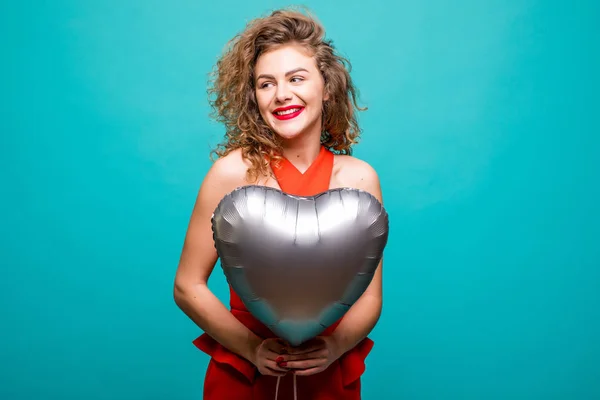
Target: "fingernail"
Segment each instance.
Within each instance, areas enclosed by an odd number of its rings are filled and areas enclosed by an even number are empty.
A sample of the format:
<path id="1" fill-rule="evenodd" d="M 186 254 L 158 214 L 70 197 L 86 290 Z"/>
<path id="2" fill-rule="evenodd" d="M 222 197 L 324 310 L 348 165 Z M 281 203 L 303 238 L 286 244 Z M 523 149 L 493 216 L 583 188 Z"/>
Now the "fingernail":
<path id="1" fill-rule="evenodd" d="M 285 367 L 287 366 L 287 362 L 285 361 L 283 361 L 279 363 L 280 366 Z"/>
<path id="2" fill-rule="evenodd" d="M 275 361 L 278 363 L 282 362 L 284 360 L 283 357 L 279 356 L 280 357 L 277 357 Z"/>

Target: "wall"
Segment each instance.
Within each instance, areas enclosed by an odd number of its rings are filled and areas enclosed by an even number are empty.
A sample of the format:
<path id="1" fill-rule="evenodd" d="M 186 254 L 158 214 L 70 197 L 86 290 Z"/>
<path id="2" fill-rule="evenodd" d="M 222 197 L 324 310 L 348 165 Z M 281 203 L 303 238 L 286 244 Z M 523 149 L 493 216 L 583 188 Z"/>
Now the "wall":
<path id="1" fill-rule="evenodd" d="M 353 75 L 368 111 L 360 115 L 365 135 L 355 154 L 378 169 L 392 226 L 385 264 L 385 311 L 372 337 L 376 342 L 364 378 L 364 399 L 444 400 L 449 399 L 600 399 L 600 293 L 598 120 L 599 60 L 597 45 L 599 8 L 595 2 L 534 1 L 388 2 L 306 2 L 325 24 L 336 45 L 354 63 Z M 208 150 L 222 136 L 222 127 L 207 118 L 206 77 L 224 44 L 252 18 L 288 3 L 115 1 L 81 2 L 66 1 L 2 4 L 0 15 L 3 59 L 0 163 L 3 186 L 1 225 L 0 334 L 0 399 L 145 399 L 200 399 L 207 358 L 190 343 L 201 332 L 173 305 L 172 283 L 187 223 L 200 181 L 209 167 Z M 209 286 L 227 302 L 225 281 L 217 268 Z"/>

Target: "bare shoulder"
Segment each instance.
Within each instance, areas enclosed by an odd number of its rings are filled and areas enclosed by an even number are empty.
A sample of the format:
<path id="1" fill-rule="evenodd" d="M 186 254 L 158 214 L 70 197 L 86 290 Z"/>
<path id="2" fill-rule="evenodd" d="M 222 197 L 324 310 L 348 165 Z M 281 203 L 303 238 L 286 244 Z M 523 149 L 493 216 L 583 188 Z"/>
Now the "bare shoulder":
<path id="1" fill-rule="evenodd" d="M 249 162 L 242 157 L 241 149 L 237 149 L 222 157 L 216 160 L 211 167 L 205 177 L 203 184 L 204 187 L 221 192 L 228 192 L 240 186 L 247 184 L 246 175 L 247 171 L 250 166 Z"/>
<path id="2" fill-rule="evenodd" d="M 382 199 L 380 180 L 377 172 L 369 163 L 354 156 L 342 155 L 335 155 L 333 178 L 337 187 L 350 187 L 366 191 L 370 193 L 381 201 Z"/>
<path id="3" fill-rule="evenodd" d="M 244 185 L 248 166 L 241 156 L 241 151 L 234 151 L 215 161 L 207 172 L 202 181 L 191 215 L 178 268 L 176 280 L 178 286 L 183 288 L 200 283 L 206 283 L 217 259 L 217 254 L 213 243 L 211 222 L 213 213 L 218 204 L 226 194 L 239 187 Z"/>

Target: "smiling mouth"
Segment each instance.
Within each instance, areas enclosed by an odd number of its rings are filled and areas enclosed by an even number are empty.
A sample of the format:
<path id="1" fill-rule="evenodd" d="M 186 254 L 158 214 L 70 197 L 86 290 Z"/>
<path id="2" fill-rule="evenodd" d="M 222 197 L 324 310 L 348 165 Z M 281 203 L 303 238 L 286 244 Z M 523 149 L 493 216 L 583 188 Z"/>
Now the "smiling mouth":
<path id="1" fill-rule="evenodd" d="M 304 107 L 292 107 L 290 108 L 277 110 L 272 113 L 277 119 L 282 120 L 286 120 L 294 118 L 301 114 L 304 109 Z"/>

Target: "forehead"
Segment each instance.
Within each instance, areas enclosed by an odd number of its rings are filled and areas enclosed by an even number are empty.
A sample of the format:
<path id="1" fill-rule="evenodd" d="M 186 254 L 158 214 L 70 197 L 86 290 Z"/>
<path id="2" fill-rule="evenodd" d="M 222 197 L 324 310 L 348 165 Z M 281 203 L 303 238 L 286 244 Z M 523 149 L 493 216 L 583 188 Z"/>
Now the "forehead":
<path id="1" fill-rule="evenodd" d="M 273 74 L 278 75 L 299 67 L 303 67 L 310 71 L 316 71 L 316 64 L 314 59 L 304 47 L 297 45 L 291 44 L 274 48 L 262 54 L 258 59 L 255 66 L 256 75 L 263 74 Z"/>

